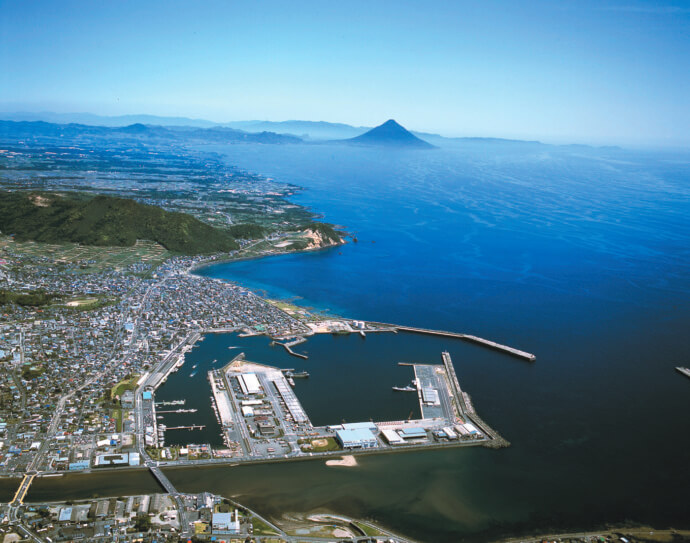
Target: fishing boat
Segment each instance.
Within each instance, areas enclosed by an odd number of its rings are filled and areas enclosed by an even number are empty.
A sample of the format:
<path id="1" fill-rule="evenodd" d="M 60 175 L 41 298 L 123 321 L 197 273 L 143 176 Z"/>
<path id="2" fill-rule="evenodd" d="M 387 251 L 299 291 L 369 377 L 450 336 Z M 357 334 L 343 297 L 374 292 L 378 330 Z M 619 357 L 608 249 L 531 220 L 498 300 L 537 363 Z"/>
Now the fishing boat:
<path id="1" fill-rule="evenodd" d="M 404 387 L 400 387 L 394 386 L 393 385 L 392 390 L 396 391 L 407 392 L 413 392 L 417 389 L 409 385 L 408 385 Z"/>
<path id="2" fill-rule="evenodd" d="M 680 373 L 690 378 L 690 368 L 684 367 L 677 367 L 674 369 Z"/>

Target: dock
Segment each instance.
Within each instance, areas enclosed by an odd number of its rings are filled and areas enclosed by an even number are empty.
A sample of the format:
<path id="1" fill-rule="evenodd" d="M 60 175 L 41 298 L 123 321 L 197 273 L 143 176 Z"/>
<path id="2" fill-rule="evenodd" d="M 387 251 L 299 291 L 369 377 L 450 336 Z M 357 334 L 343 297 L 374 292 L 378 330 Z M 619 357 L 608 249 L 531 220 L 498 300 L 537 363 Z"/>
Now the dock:
<path id="1" fill-rule="evenodd" d="M 479 344 L 531 362 L 535 361 L 537 357 L 533 354 L 489 340 L 473 335 L 461 333 L 407 326 L 375 322 L 367 322 L 367 325 L 384 326 L 389 326 L 396 330 L 422 334 L 461 339 L 470 342 Z"/>
<path id="2" fill-rule="evenodd" d="M 461 389 L 455 371 L 450 354 L 445 351 L 441 354 L 446 373 L 451 385 L 453 395 L 455 396 L 458 408 L 466 418 L 470 420 L 482 431 L 490 438 L 489 447 L 494 448 L 500 448 L 509 446 L 509 442 L 502 437 L 478 416 L 472 403 L 469 395 Z"/>
<path id="3" fill-rule="evenodd" d="M 465 394 L 464 393 L 461 388 L 457 378 L 450 354 L 445 350 L 442 354 L 442 359 L 451 388 L 451 391 L 456 400 L 458 408 L 463 413 L 468 412 Z M 473 407 L 471 411 L 474 411 Z"/>
<path id="4" fill-rule="evenodd" d="M 225 388 L 221 390 L 218 386 L 213 371 L 209 371 L 208 376 L 211 386 L 216 408 L 216 412 L 220 421 L 224 428 L 232 426 L 234 422 L 232 415 L 233 410 L 231 401 Z M 222 378 L 218 378 L 220 379 L 222 384 Z"/>

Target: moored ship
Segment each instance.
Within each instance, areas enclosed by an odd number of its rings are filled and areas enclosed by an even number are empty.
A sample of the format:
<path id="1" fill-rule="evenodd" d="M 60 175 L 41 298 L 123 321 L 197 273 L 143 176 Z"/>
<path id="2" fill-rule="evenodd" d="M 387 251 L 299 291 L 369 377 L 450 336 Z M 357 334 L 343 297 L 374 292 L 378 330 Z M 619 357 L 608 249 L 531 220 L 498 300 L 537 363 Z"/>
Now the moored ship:
<path id="1" fill-rule="evenodd" d="M 674 369 L 680 373 L 690 378 L 690 368 L 684 367 L 677 367 Z"/>
<path id="2" fill-rule="evenodd" d="M 392 390 L 396 391 L 411 392 L 416 391 L 416 388 L 411 386 L 412 385 L 408 385 L 404 387 L 400 387 L 394 386 L 393 385 Z"/>

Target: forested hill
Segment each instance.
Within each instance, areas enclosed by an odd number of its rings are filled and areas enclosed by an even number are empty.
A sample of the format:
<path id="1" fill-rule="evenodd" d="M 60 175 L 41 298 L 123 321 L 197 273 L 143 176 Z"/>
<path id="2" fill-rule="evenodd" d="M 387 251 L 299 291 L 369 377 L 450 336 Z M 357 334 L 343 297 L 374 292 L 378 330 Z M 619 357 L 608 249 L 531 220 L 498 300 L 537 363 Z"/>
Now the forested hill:
<path id="1" fill-rule="evenodd" d="M 229 251 L 238 248 L 238 244 L 230 234 L 202 222 L 190 215 L 166 211 L 158 207 L 139 203 L 133 200 L 106 196 L 65 195 L 39 192 L 12 192 L 0 191 L 0 230 L 3 234 L 15 236 L 18 241 L 28 240 L 51 243 L 69 242 L 101 246 L 133 246 L 138 239 L 156 241 L 171 251 L 186 254 L 206 254 Z"/>

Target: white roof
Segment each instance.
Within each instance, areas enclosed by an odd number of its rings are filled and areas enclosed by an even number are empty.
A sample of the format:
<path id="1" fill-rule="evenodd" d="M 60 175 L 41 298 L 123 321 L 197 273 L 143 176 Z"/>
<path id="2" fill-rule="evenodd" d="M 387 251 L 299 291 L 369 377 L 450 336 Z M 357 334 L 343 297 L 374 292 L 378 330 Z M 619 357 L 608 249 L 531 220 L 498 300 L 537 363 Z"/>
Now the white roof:
<path id="1" fill-rule="evenodd" d="M 469 423 L 465 423 L 464 426 L 470 433 L 477 433 L 478 431 L 478 430 L 473 424 Z"/>
<path id="2" fill-rule="evenodd" d="M 443 428 L 443 432 L 451 439 L 457 436 L 455 432 L 452 428 L 448 427 L 444 427 L 446 428 Z"/>
<path id="3" fill-rule="evenodd" d="M 398 443 L 404 443 L 404 441 L 397 432 L 391 429 L 382 429 L 381 432 L 386 440 L 391 444 Z"/>
<path id="4" fill-rule="evenodd" d="M 261 389 L 259 381 L 255 373 L 246 373 L 244 374 L 240 374 L 239 377 L 240 384 L 242 389 L 245 394 L 254 394 L 258 393 Z"/>

